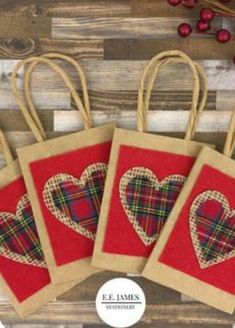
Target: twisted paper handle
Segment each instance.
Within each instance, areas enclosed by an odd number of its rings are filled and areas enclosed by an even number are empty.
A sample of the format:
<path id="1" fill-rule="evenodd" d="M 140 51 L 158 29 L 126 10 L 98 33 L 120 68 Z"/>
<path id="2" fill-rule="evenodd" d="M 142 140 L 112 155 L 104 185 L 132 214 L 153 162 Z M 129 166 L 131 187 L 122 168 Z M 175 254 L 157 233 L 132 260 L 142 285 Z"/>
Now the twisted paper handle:
<path id="1" fill-rule="evenodd" d="M 231 117 L 228 130 L 226 139 L 224 149 L 223 154 L 228 157 L 232 157 L 233 152 L 235 148 L 235 112 L 233 112 L 231 116 Z"/>
<path id="2" fill-rule="evenodd" d="M 187 55 L 180 51 L 177 50 L 173 51 L 169 51 L 163 52 L 152 58 L 144 69 L 141 80 L 140 80 L 138 96 L 137 123 L 137 127 L 139 131 L 145 131 L 147 124 L 147 114 L 149 107 L 149 103 L 152 91 L 157 75 L 159 72 L 160 68 L 172 62 L 177 63 L 181 62 L 187 64 L 190 68 L 192 72 L 193 78 L 193 97 L 190 112 L 186 134 L 185 139 L 190 140 L 192 139 L 195 133 L 198 123 L 200 117 L 204 109 L 207 97 L 207 80 L 204 71 L 201 66 L 191 60 Z M 199 99 L 200 85 L 201 84 L 202 93 L 202 97 L 199 105 Z M 146 90 L 144 93 L 144 87 Z"/>
<path id="3" fill-rule="evenodd" d="M 92 127 L 92 122 L 90 114 L 90 108 L 88 94 L 87 90 L 85 77 L 83 72 L 80 66 L 68 56 L 57 54 L 49 54 L 39 57 L 33 57 L 23 60 L 16 65 L 13 70 L 12 75 L 12 90 L 16 97 L 16 100 L 26 121 L 30 128 L 33 132 L 38 142 L 40 142 L 46 139 L 46 135 L 33 103 L 30 92 L 30 80 L 31 74 L 34 68 L 38 63 L 42 63 L 46 64 L 54 70 L 63 80 L 70 91 L 72 96 L 79 111 L 80 111 L 83 122 L 86 129 Z M 79 96 L 73 83 L 67 73 L 58 65 L 53 62 L 47 58 L 60 58 L 70 62 L 76 69 L 80 78 L 84 97 L 85 106 Z M 25 72 L 24 89 L 25 95 L 25 99 L 21 97 L 17 84 L 17 74 L 20 68 L 27 64 L 31 64 Z"/>
<path id="4" fill-rule="evenodd" d="M 1 128 L 0 131 L 0 142 L 2 149 L 2 151 L 5 157 L 6 161 L 8 165 L 12 163 L 14 159 L 8 143 L 4 134 Z"/>
<path id="5" fill-rule="evenodd" d="M 61 59 L 67 62 L 73 66 L 77 72 L 77 74 L 80 80 L 81 84 L 81 88 L 83 93 L 84 109 L 85 109 L 87 114 L 87 118 L 90 123 L 90 128 L 92 125 L 92 120 L 91 115 L 89 98 L 88 94 L 87 85 L 86 79 L 82 68 L 78 62 L 71 57 L 68 56 L 63 54 L 53 53 L 49 53 L 41 56 L 41 57 L 51 59 Z M 29 109 L 35 120 L 38 124 L 38 126 L 42 129 L 43 129 L 32 100 L 32 98 L 29 91 L 30 89 L 30 80 L 32 75 L 32 71 L 33 71 L 38 62 L 32 62 L 28 68 L 25 73 L 24 84 L 25 96 L 28 103 Z M 77 104 L 77 108 L 79 111 L 79 108 Z"/>

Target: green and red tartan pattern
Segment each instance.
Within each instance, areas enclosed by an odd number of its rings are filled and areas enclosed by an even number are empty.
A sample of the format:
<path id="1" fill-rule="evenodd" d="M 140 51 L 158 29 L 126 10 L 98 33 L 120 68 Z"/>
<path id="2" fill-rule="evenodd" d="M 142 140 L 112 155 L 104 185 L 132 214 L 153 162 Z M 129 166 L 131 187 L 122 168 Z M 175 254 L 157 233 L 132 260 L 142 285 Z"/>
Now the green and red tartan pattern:
<path id="1" fill-rule="evenodd" d="M 24 255 L 25 257 L 25 263 L 31 264 L 35 261 L 39 263 L 44 261 L 44 257 L 38 235 L 30 203 L 26 195 L 24 195 L 19 202 L 17 208 L 16 214 L 5 212 L 0 212 L 0 239 L 1 255 L 5 256 L 4 255 L 4 249 L 6 253 L 6 257 L 17 260 L 17 255 L 22 256 L 20 262 L 24 262 Z M 30 263 L 28 263 L 27 259 L 31 259 Z"/>
<path id="2" fill-rule="evenodd" d="M 52 191 L 52 196 L 54 204 L 56 207 L 74 222 L 78 224 L 83 228 L 93 233 L 96 233 L 99 215 L 103 193 L 106 174 L 105 171 L 100 170 L 93 173 L 86 181 L 85 185 L 81 187 L 81 186 L 70 181 L 65 181 L 58 184 L 57 188 Z"/>
<path id="3" fill-rule="evenodd" d="M 191 206 L 189 214 L 189 223 L 191 236 L 195 252 L 199 262 L 200 267 L 204 269 L 232 258 L 235 256 L 235 210 L 231 209 L 228 201 L 225 195 L 215 190 L 208 190 L 199 194 L 194 200 Z"/>
<path id="4" fill-rule="evenodd" d="M 235 249 L 235 212 L 232 215 L 226 212 L 221 203 L 216 200 L 207 200 L 199 206 L 196 212 L 197 218 L 197 229 L 198 237 L 203 255 L 206 261 L 209 261 L 228 253 Z"/>
<path id="5" fill-rule="evenodd" d="M 141 176 L 137 176 L 129 181 L 126 188 L 126 198 L 129 208 L 135 216 L 137 221 L 139 225 L 145 232 L 150 237 L 160 233 L 171 211 L 182 188 L 184 182 L 179 180 L 179 181 L 173 179 L 168 181 L 164 183 L 159 183 L 158 188 L 156 186 L 149 178 Z"/>

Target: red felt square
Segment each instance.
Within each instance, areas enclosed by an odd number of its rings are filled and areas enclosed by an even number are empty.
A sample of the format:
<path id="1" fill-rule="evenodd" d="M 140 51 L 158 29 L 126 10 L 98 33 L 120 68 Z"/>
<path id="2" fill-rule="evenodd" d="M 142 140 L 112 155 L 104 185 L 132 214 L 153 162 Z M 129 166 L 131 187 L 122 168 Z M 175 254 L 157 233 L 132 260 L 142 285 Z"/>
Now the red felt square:
<path id="1" fill-rule="evenodd" d="M 0 255 L 0 271 L 4 279 L 12 291 L 19 302 L 22 302 L 46 286 L 51 282 L 48 270 L 46 268 L 42 268 L 30 265 L 17 262 Z M 22 176 L 16 180 L 0 190 L 0 212 L 4 212 L 15 213 L 17 205 L 22 196 L 26 194 L 26 189 Z"/>
<path id="2" fill-rule="evenodd" d="M 235 179 L 215 169 L 208 165 L 204 165 L 189 196 L 186 200 L 181 212 L 164 248 L 159 260 L 160 262 L 196 278 L 209 284 L 228 292 L 235 294 L 235 288 L 234 271 L 235 263 L 235 257 L 233 257 L 217 264 L 202 269 L 199 264 L 191 238 L 189 226 L 189 211 L 194 200 L 199 194 L 208 190 L 215 190 L 223 194 L 227 198 L 231 210 L 235 208 L 235 200 L 234 193 Z M 209 203 L 205 206 L 208 206 L 211 213 L 214 213 L 219 204 L 212 203 L 214 204 Z M 207 208 L 203 208 L 204 213 Z M 219 209 L 219 213 L 221 213 L 220 208 Z M 231 221 L 230 224 L 234 224 Z"/>
<path id="3" fill-rule="evenodd" d="M 37 193 L 41 209 L 56 262 L 58 266 L 62 265 L 81 259 L 92 256 L 94 243 L 92 239 L 87 238 L 81 234 L 73 230 L 58 220 L 48 209 L 43 198 L 43 194 L 44 186 L 50 178 L 58 174 L 67 174 L 79 179 L 81 175 L 88 166 L 97 163 L 103 163 L 108 164 L 111 145 L 111 142 L 107 142 L 95 145 L 53 156 L 30 163 L 30 169 Z M 75 202 L 71 202 L 71 206 L 69 210 L 77 215 L 78 206 L 79 204 L 79 215 L 81 220 L 87 213 L 89 209 L 87 202 L 83 201 L 78 204 Z M 64 186 L 65 192 L 72 186 Z"/>
<path id="4" fill-rule="evenodd" d="M 128 169 L 135 167 L 144 167 L 150 169 L 155 175 L 159 182 L 171 175 L 179 174 L 187 177 L 194 163 L 195 158 L 188 156 L 161 151 L 144 149 L 130 146 L 121 145 L 119 151 L 118 159 L 109 210 L 106 231 L 103 246 L 103 251 L 109 253 L 129 255 L 143 257 L 148 257 L 154 246 L 154 243 L 146 246 L 140 238 L 129 221 L 120 201 L 119 188 L 120 179 Z M 141 200 L 143 204 L 146 200 Z"/>

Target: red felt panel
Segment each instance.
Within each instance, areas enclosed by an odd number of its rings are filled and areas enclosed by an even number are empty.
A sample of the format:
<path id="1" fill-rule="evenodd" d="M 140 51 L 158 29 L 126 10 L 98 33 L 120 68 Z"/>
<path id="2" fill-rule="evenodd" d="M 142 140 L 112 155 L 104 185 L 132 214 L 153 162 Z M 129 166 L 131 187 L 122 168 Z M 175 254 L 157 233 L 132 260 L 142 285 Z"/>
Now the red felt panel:
<path id="1" fill-rule="evenodd" d="M 44 202 L 42 195 L 45 183 L 53 176 L 60 173 L 65 173 L 73 176 L 79 179 L 84 170 L 90 165 L 100 162 L 108 164 L 111 145 L 111 142 L 107 142 L 87 147 L 57 155 L 30 163 L 30 170 L 33 178 L 35 190 L 36 189 L 42 212 L 55 258 L 56 262 L 58 266 L 91 256 L 93 251 L 94 242 L 91 240 L 71 229 L 58 220 L 54 216 L 47 208 Z M 87 208 L 81 208 L 81 211 L 85 212 Z"/>
<path id="2" fill-rule="evenodd" d="M 16 262 L 12 260 L 6 258 L 0 255 L 0 270 L 1 274 L 19 302 L 22 302 L 40 290 L 51 282 L 49 274 L 47 269 L 33 266 Z M 0 190 L 0 212 L 8 212 L 15 213 L 17 204 L 20 199 L 26 192 L 26 188 L 24 183 L 23 178 L 19 178 Z"/>
<path id="3" fill-rule="evenodd" d="M 184 205 L 166 245 L 160 257 L 159 261 L 167 265 L 187 274 L 216 287 L 233 294 L 235 293 L 235 281 L 234 277 L 235 257 L 214 265 L 207 268 L 201 269 L 195 252 L 190 233 L 189 226 L 189 213 L 193 200 L 201 193 L 208 190 L 215 190 L 225 195 L 230 205 L 231 209 L 235 209 L 235 196 L 234 198 L 235 179 L 215 169 L 208 165 L 204 165 L 189 196 Z"/>
<path id="4" fill-rule="evenodd" d="M 151 150 L 128 146 L 120 145 L 119 154 L 116 171 L 108 215 L 108 220 L 103 247 L 103 251 L 109 253 L 130 255 L 142 257 L 148 257 L 154 246 L 154 243 L 148 246 L 145 245 L 135 231 L 128 219 L 120 201 L 119 190 L 119 186 L 120 180 L 123 174 L 132 167 L 141 166 L 149 169 L 153 171 L 159 182 L 170 175 L 177 174 L 188 176 L 196 158 L 167 152 Z"/>

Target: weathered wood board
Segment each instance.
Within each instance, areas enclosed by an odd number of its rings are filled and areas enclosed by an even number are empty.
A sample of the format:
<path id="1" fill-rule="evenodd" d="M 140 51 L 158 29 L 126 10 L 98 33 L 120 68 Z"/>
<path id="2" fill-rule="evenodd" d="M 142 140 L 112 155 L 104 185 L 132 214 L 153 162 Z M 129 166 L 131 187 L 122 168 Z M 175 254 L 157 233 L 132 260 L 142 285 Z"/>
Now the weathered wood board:
<path id="1" fill-rule="evenodd" d="M 13 149 L 35 142 L 34 137 L 23 120 L 11 91 L 10 81 L 12 69 L 17 61 L 28 56 L 52 51 L 70 54 L 82 64 L 87 76 L 94 124 L 99 125 L 114 121 L 118 126 L 135 129 L 138 83 L 143 67 L 152 56 L 160 51 L 176 49 L 183 50 L 204 66 L 208 77 L 209 92 L 206 107 L 196 135 L 197 140 L 215 144 L 218 150 L 222 150 L 230 115 L 235 108 L 235 67 L 231 60 L 235 53 L 235 41 L 222 45 L 217 43 L 212 35 L 203 37 L 197 34 L 187 39 L 180 39 L 176 32 L 177 25 L 184 21 L 196 25 L 198 10 L 193 11 L 178 7 L 174 8 L 169 6 L 166 0 L 22 0 L 0 0 L 0 126 L 4 129 Z M 20 320 L 4 295 L 0 292 L 0 318 L 7 328 L 83 328 L 105 328 L 97 316 L 94 304 L 96 292 L 103 283 L 112 277 L 125 276 L 116 273 L 102 272 L 88 279 L 55 301 L 45 306 L 27 319 Z M 136 327 L 143 328 L 232 328 L 235 323 L 235 315 L 227 315 L 192 300 L 171 290 L 152 283 L 142 278 L 133 277 L 143 288 L 146 294 L 148 304 L 145 316 Z M 160 72 L 152 94 L 149 117 L 149 130 L 154 133 L 179 137 L 183 136 L 192 96 L 191 92 L 192 86 L 190 71 L 183 65 L 170 65 Z M 40 65 L 34 71 L 32 85 L 32 95 L 49 138 L 82 129 L 81 120 L 70 94 L 61 80 L 46 65 Z M 235 24 L 234 21 L 219 18 L 215 20 L 214 28 Z M 80 85 L 76 75 L 70 66 L 62 64 L 72 76 L 80 91 Z M 18 82 L 22 91 L 24 69 L 18 73 Z M 0 155 L 0 165 L 4 166 L 4 158 Z"/>

